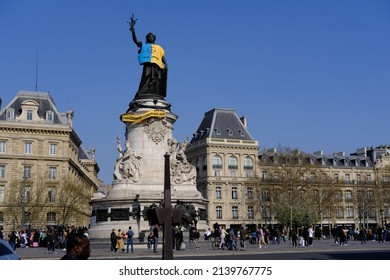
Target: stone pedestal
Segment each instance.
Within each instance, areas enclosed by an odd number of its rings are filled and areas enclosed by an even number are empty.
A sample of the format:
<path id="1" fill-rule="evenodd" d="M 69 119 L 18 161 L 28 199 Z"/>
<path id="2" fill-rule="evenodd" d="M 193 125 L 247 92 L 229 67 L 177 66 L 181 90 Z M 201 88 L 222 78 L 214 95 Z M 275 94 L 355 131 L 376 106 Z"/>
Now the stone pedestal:
<path id="1" fill-rule="evenodd" d="M 171 170 L 172 194 L 171 198 L 173 207 L 177 203 L 191 203 L 196 209 L 205 211 L 206 207 L 205 200 L 196 188 L 196 172 L 194 167 L 188 163 L 184 154 L 185 145 L 176 141 L 172 136 L 173 126 L 178 116 L 170 112 L 170 104 L 162 100 L 138 100 L 136 110 L 122 114 L 121 119 L 126 125 L 125 137 L 126 141 L 126 149 L 123 150 L 120 141 L 118 141 L 118 158 L 115 164 L 114 178 L 112 189 L 106 194 L 101 194 L 94 197 L 91 202 L 93 213 L 89 233 L 92 238 L 109 238 L 112 228 L 126 230 L 131 226 L 135 232 L 150 231 L 149 221 L 144 221 L 142 214 L 143 208 L 153 204 L 162 205 L 164 194 L 164 154 L 170 154 Z M 141 216 L 140 220 L 136 220 L 136 207 L 140 207 Z M 201 221 L 198 225 L 206 226 L 205 222 Z"/>

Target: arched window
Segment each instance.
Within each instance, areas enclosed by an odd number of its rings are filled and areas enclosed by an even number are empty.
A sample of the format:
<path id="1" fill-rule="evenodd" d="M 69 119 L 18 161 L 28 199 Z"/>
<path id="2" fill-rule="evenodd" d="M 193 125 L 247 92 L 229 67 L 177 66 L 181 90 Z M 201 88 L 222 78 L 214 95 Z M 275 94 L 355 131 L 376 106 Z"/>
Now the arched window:
<path id="1" fill-rule="evenodd" d="M 253 161 L 251 157 L 248 156 L 244 158 L 244 169 L 247 170 L 252 170 L 253 168 Z"/>
<path id="2" fill-rule="evenodd" d="M 213 158 L 212 162 L 214 170 L 215 169 L 222 169 L 222 158 L 218 155 L 214 155 Z"/>
<path id="3" fill-rule="evenodd" d="M 48 201 L 51 202 L 55 202 L 56 200 L 56 192 L 55 188 L 51 187 L 49 188 L 48 189 Z"/>
<path id="4" fill-rule="evenodd" d="M 228 162 L 228 168 L 230 169 L 234 169 L 234 170 L 238 169 L 238 162 L 236 157 L 234 156 L 230 156 Z"/>

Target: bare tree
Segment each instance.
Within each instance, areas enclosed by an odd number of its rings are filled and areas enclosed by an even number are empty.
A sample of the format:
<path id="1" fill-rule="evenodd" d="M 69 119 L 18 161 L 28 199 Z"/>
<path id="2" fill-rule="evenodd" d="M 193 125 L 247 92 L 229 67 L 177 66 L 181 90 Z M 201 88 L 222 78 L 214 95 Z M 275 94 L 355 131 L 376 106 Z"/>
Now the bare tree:
<path id="1" fill-rule="evenodd" d="M 18 229 L 26 227 L 34 228 L 37 227 L 42 227 L 42 209 L 44 209 L 47 204 L 46 188 L 43 179 L 38 177 L 38 180 L 34 182 L 28 179 L 24 179 L 19 181 L 12 181 L 9 183 L 5 197 L 6 202 L 5 213 L 10 219 L 14 229 Z"/>
<path id="2" fill-rule="evenodd" d="M 311 156 L 297 149 L 293 149 L 289 147 L 280 147 L 278 151 L 276 149 L 265 151 L 261 154 L 260 161 L 261 178 L 257 182 L 257 193 L 260 194 L 257 200 L 259 206 L 257 209 L 266 207 L 274 214 L 275 220 L 279 223 L 289 227 L 306 225 L 310 225 L 322 221 L 323 216 L 331 216 L 334 211 L 334 207 L 330 207 L 335 200 L 335 189 L 329 177 L 320 165 L 312 161 Z"/>
<path id="3" fill-rule="evenodd" d="M 91 198 L 91 193 L 90 188 L 87 183 L 77 178 L 66 177 L 61 180 L 61 182 L 58 187 L 57 192 L 58 199 L 56 208 L 58 211 L 58 224 L 65 225 L 69 225 L 82 222 L 82 220 L 85 225 L 85 221 L 89 219 L 90 213 L 90 209 L 89 202 Z"/>

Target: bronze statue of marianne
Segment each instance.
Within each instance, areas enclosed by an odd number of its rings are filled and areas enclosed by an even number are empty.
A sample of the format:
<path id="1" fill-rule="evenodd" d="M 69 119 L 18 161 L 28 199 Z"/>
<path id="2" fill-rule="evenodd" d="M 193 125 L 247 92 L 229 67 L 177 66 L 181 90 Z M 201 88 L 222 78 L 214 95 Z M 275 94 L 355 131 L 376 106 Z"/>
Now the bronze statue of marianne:
<path id="1" fill-rule="evenodd" d="M 139 47 L 138 56 L 139 64 L 144 66 L 138 90 L 135 95 L 134 100 L 150 98 L 153 99 L 164 99 L 166 97 L 167 77 L 167 64 L 164 53 L 164 49 L 160 46 L 155 44 L 156 36 L 151 32 L 146 35 L 146 42 L 144 43 L 138 40 L 136 36 L 134 27 L 137 20 L 132 15 L 129 22 L 130 30 L 132 34 L 132 38 L 135 44 Z"/>

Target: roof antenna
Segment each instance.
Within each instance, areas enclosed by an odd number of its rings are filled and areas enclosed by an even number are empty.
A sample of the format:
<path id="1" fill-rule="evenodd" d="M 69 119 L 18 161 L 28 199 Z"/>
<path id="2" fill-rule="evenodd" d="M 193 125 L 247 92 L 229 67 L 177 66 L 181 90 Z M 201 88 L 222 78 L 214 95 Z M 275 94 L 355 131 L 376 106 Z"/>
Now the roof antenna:
<path id="1" fill-rule="evenodd" d="M 36 75 L 35 80 L 35 90 L 37 93 L 38 89 L 38 44 L 36 44 L 36 68 L 35 71 L 36 69 L 35 77 Z"/>

